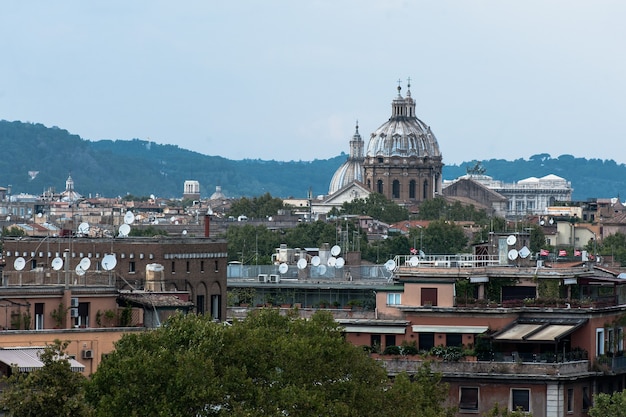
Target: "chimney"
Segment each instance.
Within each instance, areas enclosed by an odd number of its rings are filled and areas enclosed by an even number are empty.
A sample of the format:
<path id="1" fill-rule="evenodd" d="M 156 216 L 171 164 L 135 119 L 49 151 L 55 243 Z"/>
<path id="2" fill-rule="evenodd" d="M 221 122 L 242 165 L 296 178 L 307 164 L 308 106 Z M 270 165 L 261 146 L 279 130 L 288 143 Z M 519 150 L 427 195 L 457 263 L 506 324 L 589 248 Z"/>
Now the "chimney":
<path id="1" fill-rule="evenodd" d="M 207 213 L 204 217 L 204 237 L 210 237 L 210 215 L 208 214 Z"/>

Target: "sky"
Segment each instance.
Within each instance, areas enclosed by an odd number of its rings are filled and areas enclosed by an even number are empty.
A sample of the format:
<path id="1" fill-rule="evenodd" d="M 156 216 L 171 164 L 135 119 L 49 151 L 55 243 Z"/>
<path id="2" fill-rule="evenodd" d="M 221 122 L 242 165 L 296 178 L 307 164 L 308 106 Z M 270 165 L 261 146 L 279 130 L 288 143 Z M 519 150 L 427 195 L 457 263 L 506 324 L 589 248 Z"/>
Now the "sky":
<path id="1" fill-rule="evenodd" d="M 420 0 L 267 0 L 263 1 L 161 0 L 53 1 L 5 1 L 0 7 L 0 119 L 54 125 L 88 140 L 137 138 L 235 160 L 252 159 L 287 161 L 326 159 L 348 152 L 357 119 L 364 140 L 391 116 L 391 105 L 400 79 L 404 95 L 409 77 L 418 117 L 430 126 L 437 139 L 446 165 L 485 159 L 526 159 L 539 153 L 626 161 L 624 110 L 626 97 L 626 2 L 619 0 L 528 0 L 524 1 Z"/>

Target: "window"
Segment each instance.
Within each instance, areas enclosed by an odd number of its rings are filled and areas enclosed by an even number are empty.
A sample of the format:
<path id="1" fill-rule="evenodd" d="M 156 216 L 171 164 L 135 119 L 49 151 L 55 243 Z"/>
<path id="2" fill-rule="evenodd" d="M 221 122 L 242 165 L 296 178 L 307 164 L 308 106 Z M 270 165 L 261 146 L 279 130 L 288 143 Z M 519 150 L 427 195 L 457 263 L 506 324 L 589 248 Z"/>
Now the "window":
<path id="1" fill-rule="evenodd" d="M 190 262 L 188 261 L 186 261 L 186 272 L 189 273 L 190 273 Z"/>
<path id="2" fill-rule="evenodd" d="M 585 386 L 583 387 L 582 388 L 582 410 L 585 411 L 589 409 L 591 404 L 591 402 L 589 392 L 589 387 Z"/>
<path id="3" fill-rule="evenodd" d="M 423 186 L 423 199 L 427 199 L 428 197 L 428 181 L 424 181 Z"/>
<path id="4" fill-rule="evenodd" d="M 415 199 L 416 197 L 416 184 L 415 180 L 411 180 L 409 183 L 409 198 L 411 199 Z"/>
<path id="5" fill-rule="evenodd" d="M 602 355 L 605 353 L 604 334 L 604 328 L 597 328 L 596 331 L 596 355 Z"/>
<path id="6" fill-rule="evenodd" d="M 392 198 L 400 199 L 400 184 L 398 180 L 394 180 L 392 184 Z"/>
<path id="7" fill-rule="evenodd" d="M 510 408 L 512 412 L 518 410 L 526 412 L 530 412 L 530 389 L 511 389 L 511 406 Z"/>
<path id="8" fill-rule="evenodd" d="M 219 265 L 217 260 L 215 260 L 215 271 L 216 273 L 219 272 Z"/>
<path id="9" fill-rule="evenodd" d="M 437 288 L 422 288 L 421 291 L 421 305 L 424 306 L 437 306 Z"/>
<path id="10" fill-rule="evenodd" d="M 129 273 L 135 273 L 136 271 L 136 266 L 135 261 L 129 261 Z"/>
<path id="11" fill-rule="evenodd" d="M 459 409 L 462 411 L 466 411 L 477 412 L 478 410 L 479 391 L 478 387 L 459 387 Z"/>
<path id="12" fill-rule="evenodd" d="M 171 264 L 171 273 L 175 273 L 175 261 L 172 261 Z"/>
<path id="13" fill-rule="evenodd" d="M 370 346 L 375 349 L 380 349 L 381 345 L 381 335 L 376 334 L 372 334 L 371 336 L 370 334 Z"/>
<path id="14" fill-rule="evenodd" d="M 44 303 L 35 303 L 35 308 L 34 306 L 35 314 L 35 330 L 40 330 L 44 329 Z"/>
<path id="15" fill-rule="evenodd" d="M 568 413 L 572 413 L 573 411 L 573 398 L 574 392 L 573 388 L 568 388 L 567 391 L 567 396 L 566 400 L 567 410 Z"/>
<path id="16" fill-rule="evenodd" d="M 211 295 L 211 315 L 212 319 L 216 320 L 220 320 L 222 319 L 221 314 L 221 308 L 220 295 L 218 294 L 213 294 L 215 295 Z"/>
<path id="17" fill-rule="evenodd" d="M 396 335 L 391 334 L 387 334 L 386 336 L 385 334 L 385 347 L 392 346 L 396 346 Z"/>
<path id="18" fill-rule="evenodd" d="M 201 260 L 200 263 L 200 271 L 203 272 L 204 272 L 204 260 Z"/>
<path id="19" fill-rule="evenodd" d="M 401 294 L 399 293 L 388 293 L 387 296 L 387 305 L 401 305 Z"/>
<path id="20" fill-rule="evenodd" d="M 196 310 L 197 314 L 204 314 L 205 312 L 205 299 L 204 295 L 197 295 L 196 300 Z"/>
<path id="21" fill-rule="evenodd" d="M 382 180 L 378 180 L 377 183 L 377 192 L 381 194 L 383 194 L 383 182 Z"/>
<path id="22" fill-rule="evenodd" d="M 419 342 L 419 350 L 429 350 L 434 347 L 434 343 L 435 337 L 434 333 L 420 333 L 418 338 Z"/>
<path id="23" fill-rule="evenodd" d="M 461 347 L 463 346 L 462 339 L 462 334 L 458 333 L 447 333 L 446 336 L 446 346 L 457 346 Z"/>

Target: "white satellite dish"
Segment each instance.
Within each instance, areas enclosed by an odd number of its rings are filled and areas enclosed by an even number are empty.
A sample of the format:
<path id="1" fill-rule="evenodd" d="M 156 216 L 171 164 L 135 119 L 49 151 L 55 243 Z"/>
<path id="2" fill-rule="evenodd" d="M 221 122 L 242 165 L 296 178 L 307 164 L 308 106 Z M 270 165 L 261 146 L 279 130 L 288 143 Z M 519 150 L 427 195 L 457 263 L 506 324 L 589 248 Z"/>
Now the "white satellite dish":
<path id="1" fill-rule="evenodd" d="M 80 267 L 85 271 L 89 269 L 91 265 L 91 262 L 89 258 L 85 257 L 83 258 L 82 258 L 79 264 Z"/>
<path id="2" fill-rule="evenodd" d="M 63 265 L 63 261 L 62 258 L 58 257 L 55 257 L 52 261 L 51 265 L 53 269 L 53 270 L 57 271 L 61 269 Z"/>
<path id="3" fill-rule="evenodd" d="M 392 271 L 396 268 L 396 264 L 394 260 L 390 259 L 384 265 L 384 266 L 388 271 Z"/>
<path id="4" fill-rule="evenodd" d="M 15 259 L 14 264 L 14 268 L 16 271 L 20 271 L 23 270 L 26 264 L 26 262 L 24 258 L 23 257 L 19 257 Z"/>
<path id="5" fill-rule="evenodd" d="M 318 256 L 313 256 L 311 260 L 311 264 L 314 266 L 319 266 L 321 262 L 321 258 Z"/>
<path id="6" fill-rule="evenodd" d="M 337 257 L 335 264 L 335 268 L 341 269 L 345 265 L 345 261 L 343 257 L 339 257 L 338 259 Z"/>
<path id="7" fill-rule="evenodd" d="M 331 248 L 330 252 L 332 256 L 336 257 L 340 254 L 341 250 L 340 246 L 336 245 L 335 245 Z"/>
<path id="8" fill-rule="evenodd" d="M 328 268 L 324 265 L 320 265 L 319 268 L 319 273 L 320 275 L 324 275 L 326 273 L 327 269 Z"/>
<path id="9" fill-rule="evenodd" d="M 134 213 L 133 215 L 132 211 L 127 211 L 125 215 L 124 216 L 124 223 L 127 224 L 131 224 L 134 222 L 135 218 Z"/>
<path id="10" fill-rule="evenodd" d="M 510 245 L 515 245 L 515 244 L 517 240 L 515 235 L 509 235 L 506 240 L 507 245 L 512 246 Z"/>
<path id="11" fill-rule="evenodd" d="M 90 226 L 89 225 L 87 222 L 82 222 L 78 227 L 78 231 L 79 233 L 84 235 L 89 233 Z"/>
<path id="12" fill-rule="evenodd" d="M 125 223 L 120 226 L 118 231 L 120 236 L 125 237 L 129 234 L 131 229 L 129 225 Z"/>
<path id="13" fill-rule="evenodd" d="M 182 233 L 183 237 L 185 235 L 187 235 L 187 230 L 183 230 Z"/>
<path id="14" fill-rule="evenodd" d="M 287 273 L 288 269 L 288 265 L 285 263 L 281 263 L 278 268 L 281 275 Z"/>
<path id="15" fill-rule="evenodd" d="M 519 256 L 522 258 L 527 258 L 531 253 L 528 247 L 524 246 L 519 251 Z"/>
<path id="16" fill-rule="evenodd" d="M 539 221 L 541 222 L 539 223 L 541 226 L 545 225 L 545 221 L 543 219 Z"/>
<path id="17" fill-rule="evenodd" d="M 86 271 L 82 268 L 80 264 L 76 266 L 75 271 L 78 276 L 82 276 L 86 274 L 85 273 Z"/>
<path id="18" fill-rule="evenodd" d="M 306 259 L 302 258 L 298 260 L 297 265 L 298 269 L 303 270 L 301 269 L 305 269 L 307 267 L 307 263 Z"/>
<path id="19" fill-rule="evenodd" d="M 101 263 L 104 270 L 109 271 L 114 269 L 117 263 L 116 256 L 112 254 L 108 254 L 103 257 Z"/>
<path id="20" fill-rule="evenodd" d="M 333 256 L 329 257 L 327 264 L 329 267 L 334 267 L 336 262 L 336 258 Z"/>
<path id="21" fill-rule="evenodd" d="M 43 213 L 39 212 L 37 214 L 38 219 L 39 218 L 43 217 Z"/>
<path id="22" fill-rule="evenodd" d="M 554 219 L 552 218 L 550 218 L 549 223 L 551 226 L 554 222 Z"/>
<path id="23" fill-rule="evenodd" d="M 508 253 L 508 259 L 510 260 L 514 260 L 518 258 L 518 251 L 515 249 L 511 249 Z"/>
<path id="24" fill-rule="evenodd" d="M 409 264 L 410 266 L 415 267 L 419 265 L 419 258 L 416 256 L 412 256 L 409 260 Z"/>

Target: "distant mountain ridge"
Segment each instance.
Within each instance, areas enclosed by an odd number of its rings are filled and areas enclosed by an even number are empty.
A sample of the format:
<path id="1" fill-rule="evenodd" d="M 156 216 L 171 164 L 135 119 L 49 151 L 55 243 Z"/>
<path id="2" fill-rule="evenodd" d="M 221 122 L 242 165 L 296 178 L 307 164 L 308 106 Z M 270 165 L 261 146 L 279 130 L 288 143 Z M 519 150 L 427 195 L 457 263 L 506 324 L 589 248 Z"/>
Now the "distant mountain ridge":
<path id="1" fill-rule="evenodd" d="M 110 197 L 127 195 L 144 196 L 152 194 L 162 197 L 181 197 L 185 180 L 196 180 L 200 182 L 202 198 L 209 197 L 219 185 L 227 197 L 258 196 L 268 192 L 273 196 L 305 198 L 310 188 L 314 196 L 326 194 L 333 174 L 348 157 L 345 153 L 326 160 L 300 161 L 231 160 L 217 156 L 210 156 L 183 149 L 175 145 L 162 145 L 140 139 L 87 141 L 61 128 L 16 121 L 12 122 L 1 120 L 0 125 L 0 144 L 3 156 L 0 160 L 0 186 L 11 186 L 13 194 L 24 193 L 37 195 L 50 188 L 63 192 L 67 178 L 70 173 L 75 183 L 75 190 L 86 197 L 99 195 Z M 562 155 L 554 159 L 548 154 L 538 154 L 529 158 L 510 161 L 495 159 L 479 161 L 489 177 L 509 183 L 530 177 L 541 177 L 551 173 L 571 181 L 574 190 L 573 195 L 574 200 L 586 200 L 590 198 L 608 198 L 623 195 L 626 175 L 626 165 L 607 160 L 576 158 L 570 155 Z M 468 161 L 457 165 L 446 165 L 443 169 L 443 179 L 451 180 L 465 174 L 468 168 L 475 165 L 476 161 Z"/>

